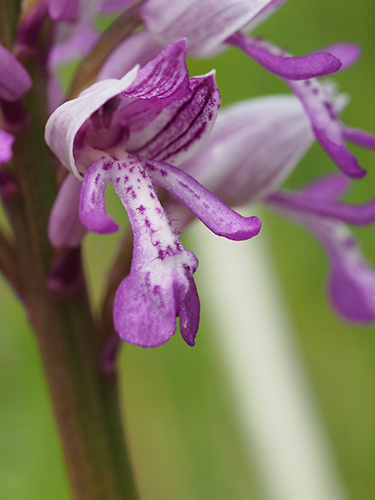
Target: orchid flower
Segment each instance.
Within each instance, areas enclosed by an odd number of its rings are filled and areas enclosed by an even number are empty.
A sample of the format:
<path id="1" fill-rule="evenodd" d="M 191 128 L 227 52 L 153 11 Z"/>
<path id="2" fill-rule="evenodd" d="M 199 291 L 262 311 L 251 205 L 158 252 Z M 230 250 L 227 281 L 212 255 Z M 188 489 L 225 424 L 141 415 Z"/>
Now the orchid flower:
<path id="1" fill-rule="evenodd" d="M 197 57 L 206 57 L 211 56 L 222 50 L 228 43 L 237 45 L 235 36 L 240 30 L 253 28 L 288 0 L 178 0 L 171 5 L 169 0 L 146 0 L 142 7 L 141 14 L 147 28 L 156 41 L 163 45 L 167 44 L 181 37 L 186 37 L 188 42 L 188 54 Z M 278 54 L 273 55 L 259 47 L 252 47 L 251 39 L 247 45 L 246 52 L 268 70 L 278 75 L 292 79 L 304 79 L 331 73 L 339 68 L 341 64 L 337 58 L 328 53 L 313 54 L 301 57 L 291 57 Z"/>
<path id="2" fill-rule="evenodd" d="M 285 95 L 254 99 L 234 105 L 220 112 L 214 128 L 209 138 L 198 154 L 180 166 L 228 205 L 236 206 L 259 202 L 275 211 L 296 221 L 311 231 L 324 246 L 331 264 L 328 293 L 332 306 L 347 321 L 366 322 L 375 320 L 375 273 L 361 254 L 358 245 L 345 224 L 366 225 L 375 221 L 375 199 L 358 206 L 337 201 L 348 188 L 349 181 L 341 174 L 331 175 L 314 182 L 297 193 L 280 191 L 279 187 L 314 141 L 314 134 L 303 107 L 296 97 Z M 181 232 L 193 218 L 178 202 L 171 200 L 167 206 Z"/>
<path id="3" fill-rule="evenodd" d="M 300 81 L 294 81 L 287 78 L 283 78 L 301 101 L 310 120 L 316 138 L 328 154 L 335 162 L 343 173 L 353 178 L 362 178 L 366 172 L 358 163 L 354 155 L 346 148 L 345 139 L 364 147 L 375 149 L 375 137 L 366 132 L 343 125 L 340 121 L 339 116 L 347 100 L 344 95 L 336 95 L 335 85 L 331 82 L 321 82 L 315 79 L 311 79 Z M 357 61 L 360 55 L 360 49 L 357 45 L 350 43 L 340 43 L 328 47 L 324 50 L 338 57 L 342 63 L 340 71 L 346 69 Z M 279 54 L 281 56 L 285 52 L 264 40 L 253 39 L 253 43 L 271 55 Z M 246 51 L 247 36 L 237 35 L 236 39 L 239 45 L 243 44 Z"/>
<path id="4" fill-rule="evenodd" d="M 159 345 L 167 341 L 176 329 L 175 317 L 180 317 L 181 334 L 188 345 L 193 345 L 199 321 L 199 302 L 193 278 L 198 262 L 194 255 L 182 246 L 167 214 L 158 200 L 156 186 L 160 186 L 172 193 L 215 233 L 233 240 L 249 239 L 260 231 L 260 222 L 256 217 L 244 218 L 227 207 L 191 177 L 175 166 L 187 160 L 201 145 L 208 135 L 216 117 L 220 99 L 213 73 L 189 79 L 185 63 L 185 41 L 181 40 L 168 47 L 141 70 L 136 67 L 119 80 L 114 79 L 97 82 L 75 99 L 65 103 L 52 114 L 46 126 L 46 141 L 62 163 L 72 172 L 62 186 L 51 214 L 49 233 L 52 244 L 74 246 L 82 236 L 82 228 L 103 234 L 118 230 L 117 224 L 106 214 L 104 196 L 106 184 L 111 181 L 127 212 L 134 236 L 134 249 L 130 275 L 121 284 L 116 295 L 114 310 L 115 329 L 123 340 L 146 347 Z"/>

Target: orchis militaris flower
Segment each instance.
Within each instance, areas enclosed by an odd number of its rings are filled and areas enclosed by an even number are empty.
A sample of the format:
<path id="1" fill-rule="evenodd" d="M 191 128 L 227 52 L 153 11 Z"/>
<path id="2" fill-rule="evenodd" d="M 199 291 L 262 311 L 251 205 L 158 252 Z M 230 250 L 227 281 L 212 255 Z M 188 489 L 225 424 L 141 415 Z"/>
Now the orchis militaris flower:
<path id="1" fill-rule="evenodd" d="M 252 29 L 288 0 L 176 0 L 171 7 L 169 0 L 145 0 L 141 10 L 141 14 L 147 28 L 156 41 L 163 45 L 185 36 L 188 44 L 188 54 L 197 57 L 203 57 L 212 56 L 224 48 L 226 43 L 237 45 L 235 35 L 242 29 Z M 278 75 L 291 79 L 304 79 L 331 73 L 337 70 L 341 65 L 340 61 L 329 53 L 312 54 L 307 56 L 297 57 L 290 57 L 283 54 L 272 54 L 260 47 L 249 38 L 245 47 L 241 46 L 248 54 L 265 68 Z"/>
<path id="2" fill-rule="evenodd" d="M 219 93 L 212 74 L 189 79 L 185 63 L 185 41 L 181 40 L 168 47 L 142 69 L 135 68 L 121 79 L 100 81 L 90 87 L 77 98 L 62 105 L 51 116 L 46 127 L 46 141 L 60 160 L 78 179 L 83 180 L 78 207 L 79 218 L 84 227 L 91 231 L 103 234 L 118 230 L 117 224 L 106 214 L 104 196 L 106 184 L 111 181 L 127 212 L 134 236 L 134 249 L 130 275 L 121 283 L 116 295 L 114 310 L 115 329 L 123 340 L 146 347 L 159 345 L 167 341 L 176 330 L 175 318 L 180 317 L 181 334 L 188 345 L 193 345 L 199 322 L 199 301 L 193 278 L 198 262 L 193 254 L 183 248 L 171 226 L 171 221 L 158 200 L 155 186 L 160 186 L 172 193 L 216 234 L 235 240 L 249 239 L 260 231 L 260 222 L 256 217 L 244 218 L 227 207 L 183 171 L 175 167 L 191 156 L 207 137 L 215 120 L 220 101 Z M 77 244 L 81 236 L 76 224 L 78 199 L 80 182 L 70 174 L 61 189 L 51 214 L 49 234 L 54 246 Z"/>
<path id="3" fill-rule="evenodd" d="M 328 154 L 335 162 L 343 173 L 353 178 L 362 178 L 366 172 L 358 163 L 354 155 L 346 148 L 345 139 L 364 147 L 375 149 L 375 137 L 363 131 L 345 126 L 340 122 L 339 115 L 346 102 L 345 96 L 336 96 L 336 87 L 330 82 L 320 82 L 315 79 L 296 81 L 287 78 L 283 78 L 296 95 L 301 101 L 310 120 L 316 138 Z M 349 67 L 357 61 L 360 55 L 360 49 L 357 45 L 350 43 L 340 43 L 328 47 L 324 50 L 338 57 L 342 63 L 340 71 Z M 267 52 L 272 56 L 278 54 L 282 56 L 285 52 L 268 42 L 259 39 L 254 42 L 263 50 Z M 238 45 L 243 44 L 246 51 L 247 36 L 238 34 L 236 38 Z"/>
<path id="4" fill-rule="evenodd" d="M 375 320 L 375 273 L 362 256 L 356 242 L 345 224 L 364 225 L 375 222 L 375 199 L 362 205 L 347 204 L 336 200 L 348 189 L 348 181 L 340 174 L 328 176 L 313 183 L 296 193 L 279 191 L 279 187 L 313 142 L 314 137 L 309 120 L 301 104 L 296 97 L 284 95 L 256 99 L 240 103 L 221 111 L 211 135 L 198 154 L 180 166 L 228 205 L 235 206 L 258 202 L 300 223 L 312 232 L 323 245 L 330 259 L 331 269 L 328 286 L 328 294 L 332 305 L 341 317 L 348 321 L 366 322 Z M 181 232 L 193 218 L 180 204 L 171 200 L 167 206 Z"/>

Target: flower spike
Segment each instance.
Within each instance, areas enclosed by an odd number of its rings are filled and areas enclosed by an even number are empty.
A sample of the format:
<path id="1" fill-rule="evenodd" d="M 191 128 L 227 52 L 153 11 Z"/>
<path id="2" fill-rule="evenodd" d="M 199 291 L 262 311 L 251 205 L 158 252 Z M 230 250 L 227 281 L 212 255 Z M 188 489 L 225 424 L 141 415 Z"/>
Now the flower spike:
<path id="1" fill-rule="evenodd" d="M 176 330 L 176 317 L 180 317 L 181 333 L 188 345 L 194 345 L 199 322 L 199 301 L 193 277 L 198 265 L 196 257 L 180 244 L 178 233 L 158 199 L 156 186 L 163 187 L 179 199 L 215 233 L 236 240 L 248 239 L 259 233 L 260 221 L 255 217 L 245 218 L 232 211 L 191 177 L 176 167 L 191 157 L 207 139 L 217 115 L 220 99 L 213 72 L 199 77 L 189 78 L 185 61 L 185 40 L 180 40 L 169 46 L 142 69 L 135 68 L 119 80 L 111 79 L 100 81 L 90 87 L 77 98 L 62 105 L 51 115 L 46 127 L 46 141 L 64 165 L 72 172 L 62 187 L 51 215 L 49 234 L 52 242 L 74 246 L 83 235 L 82 228 L 105 235 L 117 230 L 119 226 L 106 214 L 104 193 L 108 182 L 112 183 L 128 214 L 134 237 L 134 248 L 130 275 L 123 280 L 116 294 L 114 310 L 114 322 L 116 331 L 123 340 L 145 347 L 154 347 L 167 341 Z M 78 194 L 77 183 L 83 179 L 78 206 Z M 75 203 L 80 223 L 73 212 Z"/>

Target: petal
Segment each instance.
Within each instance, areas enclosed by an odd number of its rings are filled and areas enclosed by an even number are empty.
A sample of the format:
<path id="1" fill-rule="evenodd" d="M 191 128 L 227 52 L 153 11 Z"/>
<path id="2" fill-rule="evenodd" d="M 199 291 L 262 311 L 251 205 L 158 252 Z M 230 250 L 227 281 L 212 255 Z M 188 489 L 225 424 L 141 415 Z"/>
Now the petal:
<path id="1" fill-rule="evenodd" d="M 313 130 L 318 141 L 328 154 L 338 166 L 343 173 L 353 178 L 361 178 L 367 173 L 358 163 L 354 155 L 347 150 L 345 143 L 345 135 L 344 128 L 338 117 L 339 107 L 332 94 L 332 90 L 329 85 L 320 83 L 312 79 L 299 82 L 287 81 L 288 84 L 294 92 L 300 99 L 310 119 Z"/>
<path id="2" fill-rule="evenodd" d="M 131 85 L 122 91 L 122 95 L 129 98 L 152 99 L 150 98 L 165 99 L 172 96 L 175 100 L 177 91 L 183 92 L 186 88 L 188 84 L 188 73 L 186 65 L 186 41 L 182 39 L 168 46 L 144 67 L 140 70 Z"/>
<path id="3" fill-rule="evenodd" d="M 345 135 L 343 126 L 340 122 L 338 116 L 343 106 L 341 96 L 334 97 L 334 89 L 329 83 L 321 84 L 312 78 L 299 81 L 295 81 L 276 71 L 276 73 L 283 77 L 286 82 L 301 101 L 310 119 L 313 130 L 317 139 L 328 154 L 336 163 L 343 172 L 350 177 L 356 178 L 360 178 L 364 176 L 366 172 L 358 163 L 354 155 L 347 150 L 345 143 Z M 252 39 L 238 33 L 233 39 L 236 44 L 242 45 L 245 51 L 249 40 L 254 40 L 257 47 L 268 53 L 267 59 L 262 60 L 268 63 L 275 55 L 280 55 L 280 49 L 270 43 L 263 40 Z M 353 62 L 358 54 L 358 47 L 348 44 L 340 44 L 336 46 L 331 46 L 333 52 L 343 56 L 344 68 Z M 345 45 L 347 49 L 347 55 L 345 56 L 344 51 Z M 325 56 L 328 54 L 315 54 Z"/>
<path id="4" fill-rule="evenodd" d="M 334 199 L 348 188 L 337 176 L 328 176 L 313 183 L 300 192 L 294 193 L 289 193 L 281 192 L 273 194 L 267 201 L 271 203 L 274 207 L 290 209 L 298 213 L 315 214 L 326 217 L 333 218 L 340 221 L 356 225 L 367 225 L 375 221 L 375 199 L 363 204 L 356 205 L 352 204 L 339 202 Z"/>
<path id="5" fill-rule="evenodd" d="M 21 98 L 32 86 L 32 82 L 28 73 L 13 55 L 13 54 L 1 45 L 0 46 L 0 98 L 9 101 L 15 101 Z"/>
<path id="6" fill-rule="evenodd" d="M 342 64 L 338 71 L 343 71 L 357 62 L 361 54 L 361 47 L 356 44 L 348 42 L 339 43 L 324 47 L 323 49 L 319 50 L 319 52 L 323 52 L 331 54 L 341 61 Z"/>
<path id="7" fill-rule="evenodd" d="M 227 39 L 227 42 L 237 46 L 269 71 L 279 76 L 292 80 L 301 80 L 319 76 L 326 75 L 338 70 L 341 66 L 340 60 L 334 56 L 328 53 L 317 53 L 299 57 L 292 57 L 285 51 L 261 39 L 247 36 L 240 33 L 236 33 Z"/>
<path id="8" fill-rule="evenodd" d="M 192 346 L 198 326 L 199 316 L 199 301 L 194 295 L 193 274 L 197 267 L 198 263 L 194 255 L 183 248 L 172 228 L 170 220 L 158 201 L 156 192 L 152 182 L 139 159 L 128 157 L 124 162 L 114 161 L 105 172 L 110 179 L 126 210 L 133 230 L 134 244 L 131 273 L 121 284 L 116 294 L 114 313 L 115 329 L 123 340 L 145 347 L 155 347 L 167 341 L 176 330 L 176 317 L 181 316 L 183 321 L 182 330 L 185 340 Z"/>
<path id="9" fill-rule="evenodd" d="M 83 226 L 78 217 L 78 211 L 80 195 L 82 184 L 73 174 L 68 174 L 60 188 L 52 209 L 49 220 L 48 231 L 48 236 L 51 243 L 56 248 L 61 246 L 74 248 L 79 245 L 83 238 L 87 229 Z"/>
<path id="10" fill-rule="evenodd" d="M 260 200 L 274 192 L 295 167 L 314 139 L 309 120 L 299 100 L 291 95 L 277 95 L 244 101 L 220 110 L 216 123 L 210 136 L 199 152 L 180 167 L 226 204 L 233 207 Z"/>
<path id="11" fill-rule="evenodd" d="M 112 180 L 116 166 L 113 160 L 109 158 L 103 158 L 103 160 L 94 162 L 89 166 L 85 175 L 81 190 L 79 206 L 79 218 L 82 224 L 90 231 L 101 234 L 108 234 L 118 231 L 119 227 L 113 219 L 107 215 L 105 207 L 105 190 L 108 182 Z"/>
<path id="12" fill-rule="evenodd" d="M 168 164 L 160 162 L 153 162 L 146 160 L 143 163 L 144 168 L 156 184 L 168 190 L 193 212 L 208 228 L 216 234 L 230 239 L 239 241 L 248 239 L 258 234 L 260 230 L 261 224 L 257 216 L 246 218 L 233 211 L 203 187 L 193 178 L 181 170 Z"/>
<path id="13" fill-rule="evenodd" d="M 343 126 L 342 129 L 344 138 L 349 141 L 355 144 L 365 148 L 371 149 L 375 149 L 375 136 L 365 131 L 359 129 Z"/>
<path id="14" fill-rule="evenodd" d="M 8 161 L 12 158 L 12 146 L 14 142 L 15 138 L 11 135 L 4 131 L 0 130 L 0 165 Z"/>
<path id="15" fill-rule="evenodd" d="M 215 121 L 220 104 L 220 94 L 215 81 L 214 72 L 204 76 L 191 78 L 184 96 L 177 98 L 169 105 L 165 105 L 159 115 L 152 121 L 148 127 L 144 128 L 137 133 L 132 133 L 126 148 L 130 153 L 156 160 L 165 161 L 174 165 L 178 165 L 193 155 L 201 146 L 208 136 Z M 128 120 L 131 125 L 133 118 L 130 114 Z M 150 103 L 144 104 L 150 110 Z"/>
<path id="16" fill-rule="evenodd" d="M 247 24 L 270 3 L 270 0 L 215 0 L 180 0 L 171 4 L 169 0 L 147 0 L 144 4 L 141 11 L 142 17 L 147 27 L 159 42 L 165 45 L 183 37 L 187 38 L 189 55 L 200 57 L 210 56 L 222 48 L 221 44 L 230 36 Z"/>
<path id="17" fill-rule="evenodd" d="M 76 99 L 66 102 L 53 112 L 46 125 L 45 138 L 48 145 L 59 159 L 63 165 L 74 173 L 79 179 L 83 177 L 78 171 L 73 151 L 74 142 L 78 131 L 85 122 L 91 115 L 110 99 L 119 94 L 131 85 L 137 74 L 138 68 L 136 67 L 119 80 L 112 79 L 101 81 L 96 83 L 82 93 Z"/>
<path id="18" fill-rule="evenodd" d="M 306 195 L 315 197 L 316 202 L 318 201 L 335 200 L 340 197 L 347 193 L 350 187 L 351 182 L 348 178 L 344 176 L 339 173 L 335 174 L 331 174 L 320 178 L 304 186 L 300 191 Z"/>
<path id="19" fill-rule="evenodd" d="M 175 332 L 176 328 L 176 319 L 182 304 L 187 303 L 183 307 L 183 323 L 187 326 L 182 330 L 185 342 L 193 346 L 197 325 L 196 318 L 199 318 L 199 300 L 197 304 L 191 300 L 191 284 L 192 278 L 186 279 L 183 268 L 180 263 L 172 259 L 167 263 L 157 261 L 153 262 L 137 263 L 132 270 L 130 274 L 121 284 L 117 291 L 114 306 L 114 326 L 121 339 L 127 342 L 144 347 L 156 347 L 168 341 Z M 138 260 L 136 254 L 134 258 Z"/>
<path id="20" fill-rule="evenodd" d="M 313 214 L 302 213 L 292 209 L 274 205 L 272 201 L 272 208 L 295 220 L 309 229 L 320 241 L 324 247 L 330 260 L 331 267 L 327 284 L 328 296 L 332 306 L 343 319 L 350 322 L 367 323 L 375 320 L 375 273 L 361 254 L 357 243 L 345 225 L 334 219 Z"/>
<path id="21" fill-rule="evenodd" d="M 199 298 L 195 283 L 193 279 L 190 280 L 190 285 L 180 309 L 180 326 L 181 334 L 186 343 L 191 346 L 195 346 L 195 340 L 196 334 L 198 330 L 200 317 L 200 307 Z"/>

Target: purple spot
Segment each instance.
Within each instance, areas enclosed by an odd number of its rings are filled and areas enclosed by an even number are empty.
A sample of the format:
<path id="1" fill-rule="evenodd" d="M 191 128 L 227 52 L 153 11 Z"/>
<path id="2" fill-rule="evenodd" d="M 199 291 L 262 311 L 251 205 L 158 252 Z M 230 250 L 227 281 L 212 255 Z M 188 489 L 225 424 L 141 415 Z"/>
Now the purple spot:
<path id="1" fill-rule="evenodd" d="M 98 182 L 101 176 L 101 175 L 102 174 L 98 173 L 95 178 L 94 182 L 97 187 L 98 183 Z"/>
<path id="2" fill-rule="evenodd" d="M 162 169 L 161 168 L 160 172 L 163 177 L 166 177 L 168 174 L 166 170 Z"/>
<path id="3" fill-rule="evenodd" d="M 210 208 L 209 203 L 208 205 L 205 201 L 203 204 L 204 208 L 209 209 Z"/>
<path id="4" fill-rule="evenodd" d="M 117 177 L 116 179 L 116 183 L 119 183 L 120 181 L 120 177 Z"/>
<path id="5" fill-rule="evenodd" d="M 140 183 L 142 181 L 138 178 L 137 177 L 137 182 Z"/>
<path id="6" fill-rule="evenodd" d="M 111 169 L 113 165 L 113 161 L 108 161 L 103 163 L 103 170 L 107 171 L 107 170 Z"/>
<path id="7" fill-rule="evenodd" d="M 153 193 L 151 191 L 150 193 L 150 197 L 153 199 L 155 199 L 155 197 Z"/>
<path id="8" fill-rule="evenodd" d="M 95 204 L 96 198 L 95 194 L 96 194 L 94 190 L 91 194 L 90 199 L 92 204 Z"/>
<path id="9" fill-rule="evenodd" d="M 146 208 L 147 207 L 145 207 L 141 204 L 138 208 L 137 206 L 137 210 L 142 214 L 145 212 Z"/>
<path id="10" fill-rule="evenodd" d="M 126 175 L 124 178 L 124 184 L 126 184 L 129 180 L 129 176 Z"/>

